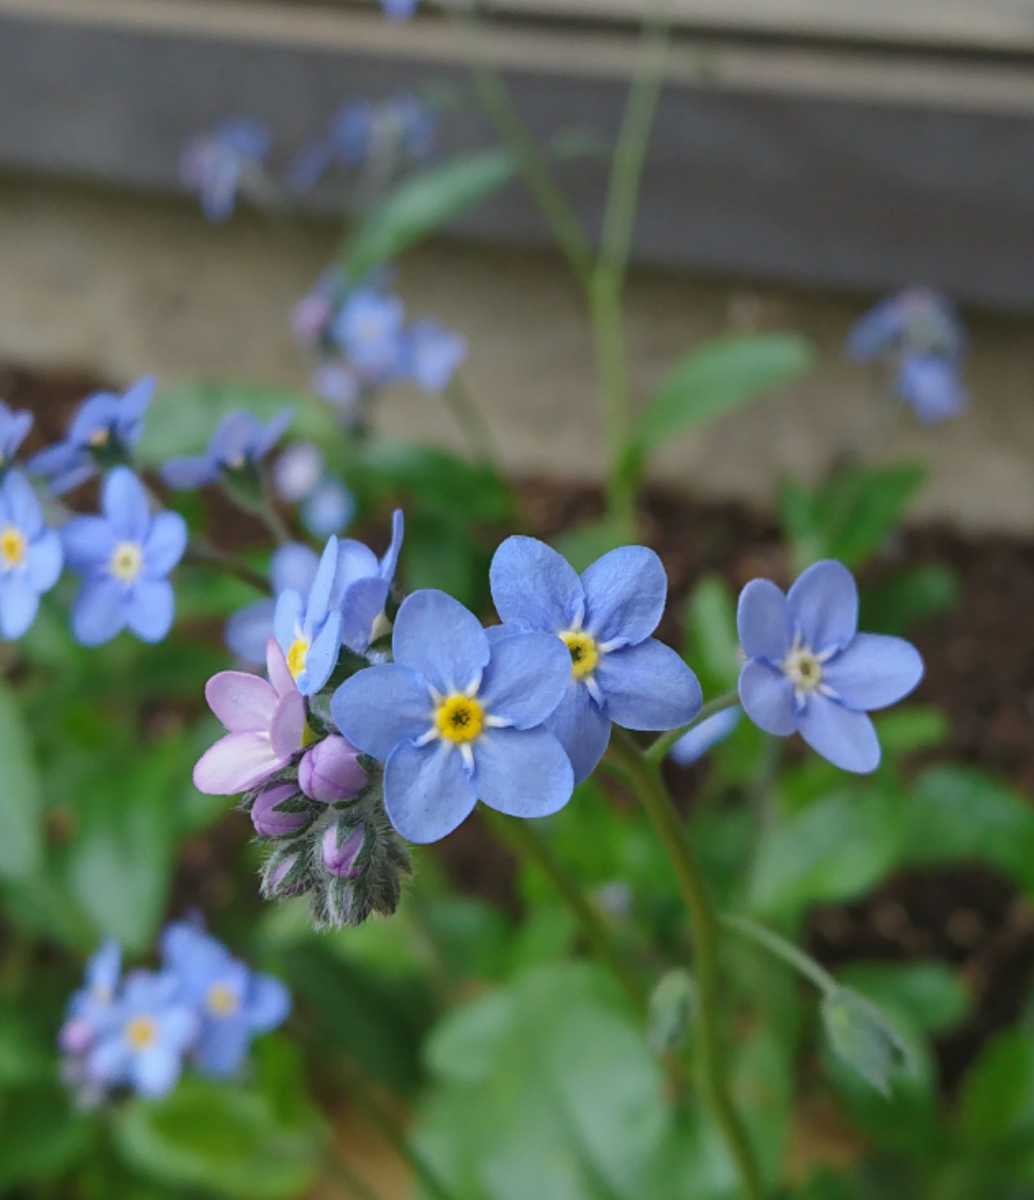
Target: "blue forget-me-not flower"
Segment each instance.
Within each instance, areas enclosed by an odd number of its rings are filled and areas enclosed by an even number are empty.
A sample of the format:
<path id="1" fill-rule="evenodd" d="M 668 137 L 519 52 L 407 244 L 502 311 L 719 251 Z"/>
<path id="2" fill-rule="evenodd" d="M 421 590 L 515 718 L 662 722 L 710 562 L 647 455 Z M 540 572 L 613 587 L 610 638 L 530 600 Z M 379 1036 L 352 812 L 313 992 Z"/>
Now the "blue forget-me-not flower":
<path id="1" fill-rule="evenodd" d="M 32 426 L 34 418 L 30 412 L 13 410 L 4 402 L 0 400 L 0 470 L 10 466 L 17 452 Z"/>
<path id="2" fill-rule="evenodd" d="M 546 724 L 562 743 L 573 764 L 576 783 L 586 778 L 598 763 L 608 745 L 611 723 L 635 730 L 667 730 L 690 722 L 701 709 L 701 688 L 694 674 L 673 650 L 651 637 L 663 613 L 668 584 L 658 555 L 644 546 L 627 546 L 610 551 L 579 576 L 561 555 L 539 540 L 518 535 L 505 540 L 496 552 L 489 572 L 494 605 L 505 626 L 549 633 L 560 640 L 568 651 L 568 683 L 563 700 Z"/>
<path id="3" fill-rule="evenodd" d="M 273 634 L 273 625 L 277 596 L 290 589 L 302 595 L 307 594 L 315 578 L 320 557 L 306 544 L 291 542 L 277 548 L 271 557 L 269 573 L 273 598 L 254 601 L 231 615 L 226 626 L 224 636 L 227 647 L 239 657 L 257 666 L 265 665 L 266 660 L 266 643 Z"/>
<path id="4" fill-rule="evenodd" d="M 66 561 L 84 580 L 73 606 L 72 627 L 76 639 L 89 647 L 107 642 L 125 627 L 146 643 L 163 640 L 172 625 L 175 595 L 167 576 L 181 559 L 187 544 L 187 526 L 181 515 L 166 510 L 151 516 L 146 489 L 128 467 L 117 467 L 106 476 L 101 491 L 101 515 L 74 518 L 61 531 Z"/>
<path id="5" fill-rule="evenodd" d="M 109 937 L 86 963 L 83 986 L 70 997 L 66 1010 L 66 1020 L 58 1035 L 59 1046 L 64 1053 L 79 1056 L 86 1053 L 110 1017 L 120 981 L 121 965 L 121 951 L 117 942 Z"/>
<path id="6" fill-rule="evenodd" d="M 441 392 L 447 387 L 456 368 L 466 358 L 468 344 L 463 336 L 448 329 L 433 319 L 423 319 L 413 322 L 408 331 L 408 372 L 415 383 L 424 390 L 430 392 Z"/>
<path id="7" fill-rule="evenodd" d="M 302 695 L 314 695 L 325 685 L 337 662 L 341 645 L 342 613 L 335 603 L 335 582 L 338 565 L 338 539 L 331 536 L 322 554 L 312 583 L 305 596 L 293 589 L 287 589 L 278 596 L 274 613 L 274 635 L 286 658 L 288 667 Z"/>
<path id="8" fill-rule="evenodd" d="M 396 296 L 383 293 L 373 285 L 362 285 L 349 294 L 333 321 L 332 336 L 344 353 L 362 385 L 366 387 L 378 387 L 399 377 L 406 371 L 406 346 L 403 302 Z"/>
<path id="9" fill-rule="evenodd" d="M 342 481 L 330 475 L 326 475 L 316 485 L 303 501 L 299 511 L 299 517 L 306 530 L 314 537 L 322 539 L 343 532 L 355 514 L 356 508 L 355 498 Z"/>
<path id="10" fill-rule="evenodd" d="M 93 393 L 82 403 L 70 423 L 64 439 L 34 455 L 27 463 L 27 470 L 44 478 L 51 493 L 57 496 L 78 485 L 102 469 L 126 461 L 143 431 L 143 416 L 153 396 L 154 378 L 148 377 L 137 382 L 122 395 L 106 392 Z"/>
<path id="11" fill-rule="evenodd" d="M 200 455 L 170 459 L 160 470 L 161 477 L 168 486 L 180 490 L 194 489 L 217 480 L 226 472 L 237 472 L 256 467 L 284 433 L 293 416 L 293 408 L 284 408 L 265 425 L 248 412 L 231 412 L 221 421 L 212 436 L 205 452 Z"/>
<path id="12" fill-rule="evenodd" d="M 262 124 L 250 118 L 230 118 L 210 130 L 194 135 L 184 146 L 180 164 L 180 178 L 185 185 L 199 194 L 203 213 L 212 221 L 222 221 L 232 213 L 238 189 L 252 181 L 260 172 L 271 143 L 270 133 Z"/>
<path id="13" fill-rule="evenodd" d="M 565 696 L 571 658 L 556 638 L 536 633 L 520 633 L 493 641 L 476 618 L 454 598 L 433 589 L 413 592 L 400 606 L 393 632 L 394 663 L 364 668 L 340 685 L 331 701 L 332 716 L 341 732 L 359 749 L 384 763 L 384 807 L 395 829 L 410 842 L 429 843 L 446 836 L 469 815 L 478 800 L 501 812 L 521 818 L 553 814 L 569 800 L 574 785 L 571 764 L 561 745 L 542 725 Z"/>
<path id="14" fill-rule="evenodd" d="M 740 672 L 739 695 L 747 716 L 764 731 L 776 736 L 787 736 L 796 730 L 815 751 L 842 769 L 865 774 L 874 770 L 880 762 L 880 744 L 867 712 L 896 703 L 915 688 L 923 675 L 922 657 L 910 643 L 898 637 L 857 633 L 858 591 L 850 570 L 834 560 L 822 560 L 805 570 L 785 595 L 773 582 L 759 578 L 748 583 L 740 595 L 737 616 L 738 633 L 747 661 Z"/>
<path id="15" fill-rule="evenodd" d="M 911 353 L 902 358 L 895 376 L 895 388 L 900 397 L 908 403 L 919 420 L 925 423 L 935 423 L 959 414 L 968 407 L 968 396 L 959 374 L 958 364 L 955 360 L 928 353 Z"/>
<path id="16" fill-rule="evenodd" d="M 22 473 L 16 470 L 7 472 L 0 480 L 0 633 L 9 640 L 21 637 L 33 623 L 39 606 L 39 596 L 54 586 L 61 573 L 63 558 L 61 539 L 57 532 L 45 525 L 37 496 Z"/>

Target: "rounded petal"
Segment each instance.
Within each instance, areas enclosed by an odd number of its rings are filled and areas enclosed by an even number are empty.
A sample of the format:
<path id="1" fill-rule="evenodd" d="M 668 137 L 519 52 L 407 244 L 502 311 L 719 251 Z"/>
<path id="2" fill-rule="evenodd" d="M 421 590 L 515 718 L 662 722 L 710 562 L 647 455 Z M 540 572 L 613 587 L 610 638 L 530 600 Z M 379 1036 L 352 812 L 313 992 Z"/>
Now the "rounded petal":
<path id="1" fill-rule="evenodd" d="M 106 568 L 115 548 L 115 538 L 107 521 L 100 516 L 85 516 L 72 519 L 63 527 L 60 534 L 66 562 L 70 568 L 80 574 L 87 575 L 99 572 Z"/>
<path id="2" fill-rule="evenodd" d="M 224 632 L 224 641 L 231 652 L 253 665 L 260 666 L 264 662 L 266 644 L 272 634 L 275 603 L 271 598 L 253 602 L 235 613 L 228 619 Z"/>
<path id="3" fill-rule="evenodd" d="M 24 571 L 14 571 L 0 574 L 0 632 L 7 640 L 13 640 L 21 637 L 33 623 L 39 606 L 39 596 Z"/>
<path id="4" fill-rule="evenodd" d="M 288 406 L 278 412 L 265 426 L 260 429 L 253 448 L 253 457 L 257 459 L 262 458 L 279 440 L 291 422 L 295 411 L 293 406 Z"/>
<path id="5" fill-rule="evenodd" d="M 792 683 L 782 672 L 763 661 L 755 659 L 745 664 L 740 673 L 738 688 L 743 709 L 752 722 L 766 732 L 775 736 L 789 736 L 797 727 Z"/>
<path id="6" fill-rule="evenodd" d="M 273 689 L 278 697 L 283 697 L 290 693 L 297 693 L 297 686 L 288 666 L 285 655 L 274 637 L 267 637 L 264 652 L 268 678 Z"/>
<path id="7" fill-rule="evenodd" d="M 306 710 L 304 698 L 298 691 L 290 691 L 281 698 L 276 710 L 270 729 L 270 739 L 273 751 L 278 757 L 287 758 L 301 749 L 303 734 L 306 724 Z"/>
<path id="8" fill-rule="evenodd" d="M 521 632 L 515 637 L 504 637 L 493 641 L 489 663 L 485 669 L 477 699 L 491 716 L 505 720 L 519 729 L 525 730 L 541 724 L 554 712 L 566 694 L 571 676 L 571 660 L 568 650 L 556 635 L 534 632 Z"/>
<path id="9" fill-rule="evenodd" d="M 12 521 L 28 539 L 34 538 L 43 527 L 42 513 L 35 491 L 20 471 L 14 470 L 7 473 L 0 484 L 0 494 Z"/>
<path id="10" fill-rule="evenodd" d="M 125 593 L 121 585 L 111 578 L 96 578 L 84 583 L 74 602 L 72 618 L 72 630 L 75 637 L 82 645 L 95 646 L 110 641 L 126 624 L 124 601 Z"/>
<path id="11" fill-rule="evenodd" d="M 563 556 L 540 540 L 524 536 L 510 536 L 497 548 L 490 567 L 490 586 L 494 605 L 502 623 L 515 622 L 541 632 L 558 633 L 580 623 L 585 615 L 585 596 L 581 580 Z"/>
<path id="12" fill-rule="evenodd" d="M 901 638 L 884 635 L 858 634 L 843 652 L 828 662 L 823 669 L 823 681 L 835 691 L 840 701 L 848 708 L 865 711 L 882 708 L 895 703 L 912 691 L 922 678 L 924 668 L 921 656 L 912 644 Z"/>
<path id="13" fill-rule="evenodd" d="M 762 658 L 776 664 L 784 659 L 792 644 L 792 632 L 786 595 L 768 579 L 754 579 L 741 590 L 737 607 L 737 633 L 744 652 L 748 658 Z"/>
<path id="14" fill-rule="evenodd" d="M 336 536 L 331 536 L 327 541 L 319 562 L 318 568 L 307 598 L 305 610 L 305 624 L 310 627 L 322 621 L 329 608 L 337 570 L 338 542 Z"/>
<path id="15" fill-rule="evenodd" d="M 843 650 L 856 634 L 858 615 L 858 591 L 853 575 L 844 565 L 834 560 L 822 560 L 809 567 L 799 576 L 787 594 L 787 604 L 791 620 L 802 636 L 805 645 L 817 653 L 833 649 Z"/>
<path id="16" fill-rule="evenodd" d="M 151 579 L 141 576 L 136 580 L 127 597 L 124 609 L 126 624 L 136 637 L 145 642 L 152 643 L 159 642 L 168 634 L 173 622 L 175 602 L 173 587 L 166 579 Z"/>
<path id="17" fill-rule="evenodd" d="M 143 484 L 127 466 L 117 466 L 105 477 L 101 492 L 101 510 L 108 522 L 116 539 L 143 543 L 147 535 L 150 522 L 148 499 Z"/>
<path id="18" fill-rule="evenodd" d="M 418 739 L 430 729 L 434 720 L 433 707 L 426 683 L 414 671 L 396 664 L 385 664 L 364 669 L 343 682 L 336 690 L 331 701 L 331 713 L 340 732 L 356 747 L 380 761 L 386 760 L 400 743 Z"/>
<path id="19" fill-rule="evenodd" d="M 137 439 L 141 431 L 139 423 L 152 399 L 156 382 L 154 376 L 145 376 L 132 385 L 123 395 L 120 402 L 117 419 L 118 432 L 124 443 L 131 446 Z"/>
<path id="20" fill-rule="evenodd" d="M 288 543 L 281 546 L 273 553 L 270 564 L 270 577 L 274 596 L 285 590 L 291 589 L 303 595 L 308 593 L 311 588 L 319 566 L 319 557 L 310 547 L 301 543 Z"/>
<path id="21" fill-rule="evenodd" d="M 396 509 L 392 516 L 392 533 L 389 546 L 380 563 L 380 574 L 385 581 L 390 583 L 394 576 L 404 536 L 404 515 L 402 509 Z"/>
<path id="22" fill-rule="evenodd" d="M 742 714 L 742 709 L 737 705 L 718 712 L 696 725 L 676 741 L 669 752 L 670 758 L 680 766 L 687 766 L 699 760 L 713 747 L 729 736 L 738 723 Z"/>
<path id="23" fill-rule="evenodd" d="M 278 1027 L 285 1020 L 291 1009 L 291 999 L 289 991 L 279 979 L 267 974 L 254 974 L 251 979 L 245 1009 L 252 1030 L 256 1032 L 268 1032 Z"/>
<path id="24" fill-rule="evenodd" d="M 341 602 L 342 620 L 341 641 L 357 653 L 363 653 L 369 645 L 374 622 L 383 611 L 389 592 L 389 583 L 375 576 L 361 579 L 346 588 Z"/>
<path id="25" fill-rule="evenodd" d="M 797 724 L 802 737 L 811 748 L 836 766 L 847 771 L 858 773 L 870 773 L 879 765 L 881 754 L 876 732 L 870 719 L 864 713 L 848 709 L 838 703 L 819 694 L 812 694 L 808 698 L 804 711 L 798 715 Z"/>
<path id="26" fill-rule="evenodd" d="M 590 775 L 605 753 L 610 738 L 611 722 L 592 698 L 584 684 L 571 680 L 561 703 L 545 724 L 545 728 L 557 738 L 572 764 L 575 783 L 580 783 Z"/>
<path id="27" fill-rule="evenodd" d="M 159 1042 L 152 1047 L 134 1056 L 130 1070 L 133 1086 L 138 1093 L 145 1096 L 156 1097 L 164 1096 L 174 1088 L 179 1078 L 181 1067 L 181 1056 L 179 1051 Z"/>
<path id="28" fill-rule="evenodd" d="M 39 537 L 29 545 L 26 555 L 26 570 L 32 586 L 37 592 L 45 592 L 54 586 L 60 576 L 64 560 L 64 554 L 60 536 L 55 530 L 45 529 Z"/>
<path id="29" fill-rule="evenodd" d="M 166 485 L 175 490 L 189 490 L 201 487 L 217 478 L 219 471 L 218 463 L 206 455 L 172 458 L 159 469 L 159 476 Z"/>
<path id="30" fill-rule="evenodd" d="M 286 589 L 277 596 L 274 612 L 273 629 L 275 638 L 286 654 L 301 630 L 304 607 L 304 601 L 301 594 L 292 589 Z"/>
<path id="31" fill-rule="evenodd" d="M 203 793 L 213 795 L 234 795 L 255 786 L 284 765 L 285 760 L 275 755 L 268 736 L 253 732 L 230 734 L 218 741 L 203 754 L 194 767 L 193 780 L 196 788 Z"/>
<path id="32" fill-rule="evenodd" d="M 385 808 L 390 821 L 398 833 L 409 842 L 424 844 L 439 840 L 455 829 L 472 811 L 476 802 L 475 789 L 464 765 L 462 755 L 449 743 L 441 740 L 419 748 L 409 741 L 400 742 L 388 759 L 384 775 Z"/>
<path id="33" fill-rule="evenodd" d="M 251 1038 L 251 1029 L 244 1013 L 233 1017 L 207 1021 L 202 1031 L 196 1049 L 196 1062 L 201 1071 L 216 1078 L 225 1078 L 232 1075 L 240 1068 L 248 1054 Z"/>
<path id="34" fill-rule="evenodd" d="M 183 1053 L 198 1034 L 199 1018 L 192 1008 L 180 1002 L 169 1007 L 165 1008 L 160 1017 L 160 1037 L 165 1044 Z M 179 981 L 173 980 L 172 993 L 179 999 Z"/>
<path id="35" fill-rule="evenodd" d="M 488 641 L 478 619 L 455 599 L 438 590 L 425 589 L 413 593 L 402 603 L 397 614 L 393 634 L 394 657 L 397 662 L 418 672 L 438 691 L 444 695 L 464 691 L 477 680 L 489 661 L 490 653 Z"/>
<path id="36" fill-rule="evenodd" d="M 277 695 L 271 684 L 254 675 L 243 672 L 229 671 L 219 673 L 209 679 L 205 687 L 206 701 L 214 714 L 230 732 L 268 732 L 277 706 Z"/>
<path id="37" fill-rule="evenodd" d="M 490 807 L 508 815 L 526 818 L 546 816 L 556 812 L 569 801 L 574 785 L 574 774 L 570 760 L 556 737 L 543 728 L 522 731 L 515 729 L 489 729 L 476 741 L 474 748 L 475 771 L 474 782 L 479 799 Z"/>
<path id="38" fill-rule="evenodd" d="M 660 560 L 654 551 L 642 546 L 624 546 L 608 552 L 587 568 L 581 575 L 586 607 L 585 628 L 601 643 L 615 647 L 638 644 L 650 636 L 660 621 L 666 603 L 667 577 Z"/>
<path id="39" fill-rule="evenodd" d="M 130 1067 L 131 1055 L 126 1041 L 119 1032 L 113 1036 L 107 1037 L 95 1045 L 85 1061 L 86 1074 L 92 1081 L 108 1086 L 125 1082 Z"/>
<path id="40" fill-rule="evenodd" d="M 610 720 L 626 728 L 640 730 L 663 730 L 675 728 L 692 720 L 700 710 L 702 699 L 701 687 L 695 675 L 674 650 L 657 640 L 650 638 L 640 644 L 602 655 L 593 675 L 604 699 L 604 711 Z"/>
<path id="41" fill-rule="evenodd" d="M 177 512 L 164 511 L 157 514 L 151 522 L 150 529 L 143 544 L 145 569 L 148 574 L 154 576 L 165 576 L 179 563 L 186 549 L 188 537 L 186 522 Z"/>
<path id="42" fill-rule="evenodd" d="M 310 644 L 306 653 L 304 669 L 298 673 L 295 681 L 298 691 L 305 695 L 312 695 L 320 691 L 327 682 L 335 667 L 339 656 L 341 640 L 342 616 L 341 612 L 331 612 Z"/>
<path id="43" fill-rule="evenodd" d="M 76 466 L 81 456 L 78 445 L 63 441 L 47 447 L 31 456 L 26 464 L 26 470 L 31 474 L 41 475 L 49 479 L 66 473 Z"/>

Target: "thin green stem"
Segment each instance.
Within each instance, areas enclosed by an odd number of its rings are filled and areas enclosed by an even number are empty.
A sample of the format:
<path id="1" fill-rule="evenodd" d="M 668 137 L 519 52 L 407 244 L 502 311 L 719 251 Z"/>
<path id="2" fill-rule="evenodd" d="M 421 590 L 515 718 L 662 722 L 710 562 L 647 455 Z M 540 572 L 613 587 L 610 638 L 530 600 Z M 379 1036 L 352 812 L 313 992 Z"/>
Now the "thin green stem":
<path id="1" fill-rule="evenodd" d="M 657 738 L 644 752 L 646 759 L 653 765 L 659 765 L 675 743 L 687 732 L 718 713 L 739 704 L 738 692 L 732 691 L 705 703 L 695 719 L 686 725 L 666 732 Z"/>
<path id="2" fill-rule="evenodd" d="M 533 864 L 541 870 L 577 921 L 586 940 L 599 958 L 608 968 L 634 1007 L 641 1012 L 646 1008 L 646 993 L 630 964 L 597 912 L 588 900 L 578 883 L 545 840 L 534 830 L 529 821 L 501 816 L 486 808 L 483 814 L 497 835 L 524 860 Z"/>
<path id="3" fill-rule="evenodd" d="M 694 1018 L 694 1040 L 695 1060 L 702 1092 L 723 1135 L 738 1172 L 745 1200 L 763 1200 L 764 1193 L 759 1169 L 743 1123 L 732 1102 L 726 1080 L 727 1063 L 723 1043 L 720 1005 L 718 956 L 721 928 L 685 830 L 656 765 L 646 758 L 640 747 L 625 731 L 615 727 L 607 754 L 622 768 L 643 805 L 665 849 L 676 876 L 691 924 L 698 1003 Z"/>
<path id="4" fill-rule="evenodd" d="M 840 986 L 834 977 L 812 958 L 779 934 L 744 917 L 726 914 L 719 917 L 720 922 L 728 928 L 750 939 L 795 969 L 811 982 L 825 995 L 838 990 Z"/>
<path id="5" fill-rule="evenodd" d="M 255 569 L 204 541 L 193 540 L 189 543 L 183 561 L 212 568 L 238 579 L 267 595 L 271 593 L 271 586 L 269 580 Z"/>
<path id="6" fill-rule="evenodd" d="M 503 477 L 500 455 L 490 428 L 478 404 L 458 373 L 454 372 L 442 395 L 467 439 L 476 457 L 493 467 L 499 475 Z"/>

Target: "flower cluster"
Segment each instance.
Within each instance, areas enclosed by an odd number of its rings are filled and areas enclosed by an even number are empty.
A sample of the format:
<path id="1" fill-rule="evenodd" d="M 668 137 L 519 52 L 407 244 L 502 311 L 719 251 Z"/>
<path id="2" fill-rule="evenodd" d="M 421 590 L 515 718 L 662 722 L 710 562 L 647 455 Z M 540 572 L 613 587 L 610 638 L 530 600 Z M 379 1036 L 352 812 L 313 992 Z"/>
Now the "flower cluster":
<path id="1" fill-rule="evenodd" d="M 113 940 L 106 941 L 87 964 L 83 987 L 72 996 L 57 1040 L 64 1057 L 64 1077 L 84 1107 L 96 1107 L 117 1089 L 126 1088 L 150 1098 L 165 1095 L 175 1087 L 185 1061 L 204 1074 L 217 1078 L 231 1077 L 244 1065 L 252 1039 L 281 1025 L 290 1010 L 290 996 L 281 982 L 271 976 L 253 972 L 197 924 L 181 922 L 168 925 L 160 939 L 161 967 L 156 971 L 137 969 L 122 976 L 120 948 Z"/>
<path id="2" fill-rule="evenodd" d="M 274 464 L 273 483 L 277 494 L 285 503 L 300 504 L 298 516 L 306 529 L 314 538 L 322 539 L 342 533 L 356 512 L 356 499 L 342 480 L 326 471 L 322 452 L 314 443 L 302 441 L 287 446 Z"/>
<path id="3" fill-rule="evenodd" d="M 951 303 L 940 294 L 925 288 L 912 288 L 884 300 L 860 319 L 850 331 L 846 345 L 847 353 L 858 361 L 884 359 L 889 367 L 892 388 L 898 397 L 910 405 L 919 420 L 925 423 L 935 423 L 958 414 L 968 405 L 968 397 L 961 379 L 961 359 L 965 344 L 964 334 Z"/>
<path id="4" fill-rule="evenodd" d="M 239 190 L 261 195 L 265 190 L 264 162 L 269 152 L 271 140 L 268 130 L 260 123 L 248 118 L 231 118 L 222 122 L 212 129 L 192 136 L 184 147 L 180 163 L 180 177 L 185 186 L 199 194 L 202 210 L 209 219 L 216 222 L 224 220 L 232 213 Z"/>

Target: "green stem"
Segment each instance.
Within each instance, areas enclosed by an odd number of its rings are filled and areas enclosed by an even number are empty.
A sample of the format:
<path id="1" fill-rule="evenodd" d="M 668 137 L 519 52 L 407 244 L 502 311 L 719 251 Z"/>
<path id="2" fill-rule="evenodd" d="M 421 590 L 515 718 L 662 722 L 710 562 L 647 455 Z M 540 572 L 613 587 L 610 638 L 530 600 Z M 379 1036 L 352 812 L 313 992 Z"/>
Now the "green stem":
<path id="1" fill-rule="evenodd" d="M 607 754 L 622 768 L 643 805 L 665 849 L 675 873 L 691 924 L 698 1003 L 694 1018 L 694 1048 L 701 1089 L 732 1155 L 746 1200 L 763 1200 L 764 1194 L 759 1169 L 744 1126 L 732 1102 L 726 1080 L 726 1058 L 722 1041 L 718 957 L 721 929 L 689 840 L 656 765 L 647 759 L 640 747 L 625 731 L 615 727 Z"/>
<path id="2" fill-rule="evenodd" d="M 722 915 L 719 919 L 724 926 L 747 937 L 795 969 L 816 986 L 825 996 L 839 990 L 839 985 L 834 977 L 812 958 L 780 935 L 746 918 L 735 915 Z"/>
<path id="3" fill-rule="evenodd" d="M 739 697 L 737 691 L 731 691 L 704 704 L 695 719 L 686 725 L 666 732 L 657 738 L 644 752 L 647 761 L 654 765 L 659 765 L 675 743 L 687 732 L 718 713 L 739 704 Z"/>
<path id="4" fill-rule="evenodd" d="M 476 457 L 494 468 L 499 477 L 504 477 L 501 465 L 501 459 L 490 428 L 480 408 L 459 375 L 455 371 L 442 395 L 467 438 Z"/>
<path id="5" fill-rule="evenodd" d="M 574 878 L 544 839 L 538 834 L 527 820 L 508 818 L 485 808 L 482 813 L 496 834 L 525 861 L 532 863 L 542 871 L 577 921 L 589 945 L 611 973 L 637 1011 L 645 1011 L 647 999 L 645 991 L 622 951 Z"/>
<path id="6" fill-rule="evenodd" d="M 271 585 L 267 578 L 247 564 L 238 560 L 205 541 L 190 541 L 183 561 L 217 569 L 242 581 L 267 595 L 271 593 Z"/>

